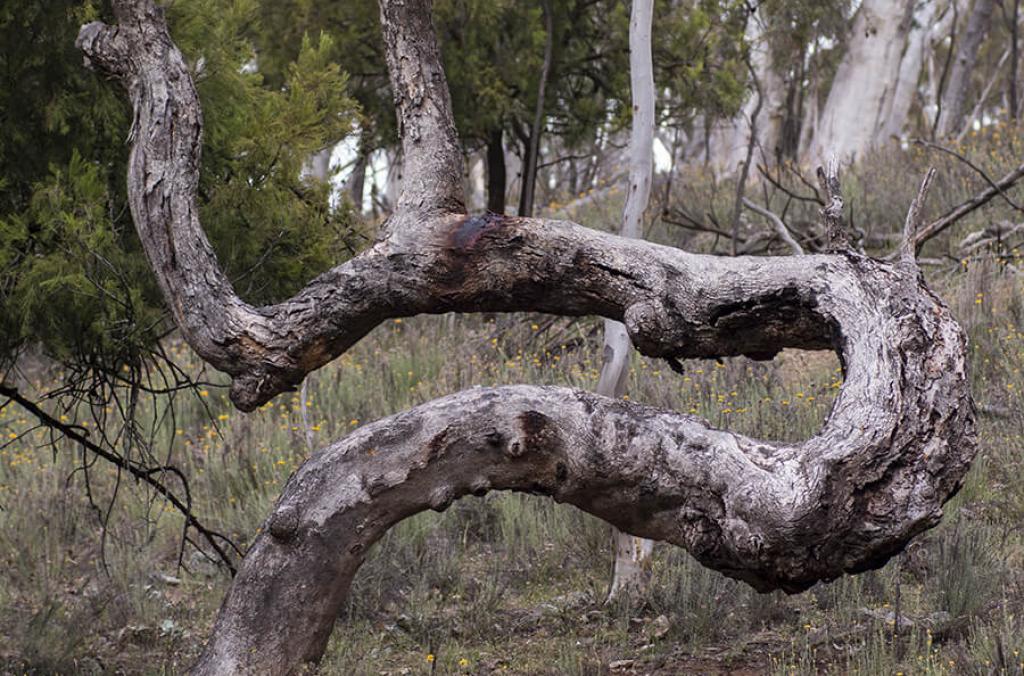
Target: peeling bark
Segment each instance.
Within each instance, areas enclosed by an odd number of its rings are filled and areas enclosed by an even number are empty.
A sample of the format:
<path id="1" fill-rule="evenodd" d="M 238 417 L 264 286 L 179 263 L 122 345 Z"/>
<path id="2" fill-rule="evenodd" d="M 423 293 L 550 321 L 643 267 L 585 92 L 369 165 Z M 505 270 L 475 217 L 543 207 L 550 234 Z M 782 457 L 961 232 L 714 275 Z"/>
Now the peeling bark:
<path id="1" fill-rule="evenodd" d="M 586 510 L 627 533 L 683 546 L 704 564 L 763 590 L 800 591 L 821 580 L 880 566 L 918 533 L 938 523 L 942 505 L 959 487 L 975 451 L 975 412 L 966 371 L 966 338 L 946 307 L 923 283 L 909 241 L 926 233 L 916 225 L 924 190 L 908 220 L 908 244 L 895 264 L 871 260 L 845 246 L 835 168 L 825 177 L 831 255 L 716 258 L 605 234 L 568 222 L 463 213 L 461 157 L 426 0 L 381 0 L 382 22 L 402 135 L 405 172 L 398 208 L 373 248 L 317 278 L 290 300 L 260 309 L 241 302 L 225 278 L 198 222 L 196 202 L 201 130 L 200 107 L 187 69 L 153 0 L 112 0 L 119 25 L 89 24 L 78 38 L 89 62 L 122 80 L 136 110 L 127 189 L 140 240 L 183 335 L 204 360 L 233 376 L 232 400 L 248 411 L 300 382 L 304 375 L 334 358 L 386 318 L 426 313 L 530 310 L 568 315 L 598 315 L 623 323 L 629 340 L 644 354 L 660 357 L 772 356 L 785 347 L 836 350 L 846 377 L 821 432 L 799 444 L 774 443 L 714 429 L 699 418 L 569 389 L 521 386 L 467 390 L 368 425 L 315 455 L 290 479 L 234 581 L 195 673 L 291 673 L 320 657 L 354 575 L 371 545 L 393 524 L 424 509 L 442 510 L 464 495 L 507 489 L 543 494 Z"/>

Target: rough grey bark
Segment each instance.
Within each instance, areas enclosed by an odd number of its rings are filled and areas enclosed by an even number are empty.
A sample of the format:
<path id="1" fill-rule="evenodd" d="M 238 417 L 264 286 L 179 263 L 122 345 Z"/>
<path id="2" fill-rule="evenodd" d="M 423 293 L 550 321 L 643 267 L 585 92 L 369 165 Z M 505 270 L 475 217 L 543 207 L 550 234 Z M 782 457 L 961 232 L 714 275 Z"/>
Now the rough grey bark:
<path id="1" fill-rule="evenodd" d="M 443 509 L 462 496 L 511 489 L 549 495 L 601 517 L 625 533 L 682 545 L 704 564 L 763 590 L 800 591 L 821 580 L 880 566 L 919 532 L 938 523 L 942 504 L 957 491 L 975 451 L 975 413 L 967 379 L 965 336 L 941 300 L 926 287 L 911 253 L 891 264 L 870 259 L 843 246 L 837 176 L 825 176 L 833 255 L 715 258 L 602 233 L 568 222 L 463 213 L 461 158 L 426 0 L 382 0 L 382 22 L 401 123 L 405 176 L 397 210 L 374 247 L 313 281 L 289 301 L 259 309 L 240 302 L 221 271 L 198 222 L 196 201 L 201 133 L 200 108 L 190 76 L 152 0 L 112 0 L 118 26 L 83 26 L 78 42 L 91 63 L 123 81 L 135 109 L 127 191 L 140 239 L 182 334 L 205 360 L 233 376 L 232 399 L 247 411 L 301 382 L 303 376 L 344 351 L 383 319 L 422 313 L 526 310 L 619 319 L 637 350 L 658 357 L 772 356 L 785 347 L 836 350 L 846 378 L 822 430 L 801 444 L 772 443 L 714 429 L 699 418 L 564 388 L 473 388 L 366 426 L 312 457 L 292 478 L 242 564 L 195 673 L 292 673 L 320 657 L 354 575 L 371 545 L 393 524 L 424 509 Z"/>
<path id="2" fill-rule="evenodd" d="M 959 129 L 967 112 L 967 96 L 981 43 L 989 29 L 996 0 L 975 0 L 963 35 L 956 48 L 956 52 L 942 96 L 941 109 L 936 128 L 937 136 L 943 137 L 955 134 Z"/>
<path id="3" fill-rule="evenodd" d="M 644 216 L 649 200 L 652 185 L 655 120 L 655 96 L 653 75 L 652 38 L 653 0 L 632 0 L 629 32 L 632 121 L 629 149 L 629 167 L 628 186 L 621 231 L 623 237 L 638 239 L 642 237 Z M 616 530 L 613 537 L 615 557 L 608 597 L 613 598 L 626 591 L 643 587 L 644 567 L 653 550 L 653 543 Z M 598 394 L 620 399 L 625 392 L 632 347 L 626 327 L 615 320 L 605 320 L 604 361 L 597 389 Z"/>
<path id="4" fill-rule="evenodd" d="M 562 388 L 477 388 L 436 401 L 363 428 L 317 455 L 294 476 L 248 555 L 223 608 L 197 673 L 286 672 L 301 661 L 319 658 L 352 578 L 371 544 L 398 520 L 425 509 L 445 509 L 455 498 L 495 490 L 518 490 L 548 495 L 597 515 L 626 532 L 684 546 L 703 563 L 762 589 L 802 590 L 817 581 L 881 565 L 912 536 L 939 521 L 941 503 L 957 489 L 974 451 L 974 410 L 967 388 L 964 335 L 943 305 L 924 286 L 914 264 L 890 266 L 848 252 L 842 255 L 794 257 L 770 260 L 722 258 L 732 274 L 708 276 L 709 315 L 725 318 L 738 312 L 759 323 L 786 323 L 797 305 L 813 305 L 819 326 L 832 334 L 847 372 L 845 384 L 821 432 L 801 444 L 773 444 L 714 429 L 698 418 Z M 760 274 L 775 293 L 743 293 Z"/>

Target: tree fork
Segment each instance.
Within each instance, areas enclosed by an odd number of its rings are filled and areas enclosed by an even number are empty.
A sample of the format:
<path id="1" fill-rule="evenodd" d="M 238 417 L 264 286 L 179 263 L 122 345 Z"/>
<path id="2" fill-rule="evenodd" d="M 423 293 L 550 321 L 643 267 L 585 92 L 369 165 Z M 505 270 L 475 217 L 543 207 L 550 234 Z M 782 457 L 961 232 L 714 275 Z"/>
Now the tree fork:
<path id="1" fill-rule="evenodd" d="M 539 311 L 565 315 L 597 315 L 623 322 L 633 345 L 649 356 L 713 358 L 743 354 L 767 359 L 786 347 L 836 350 L 846 377 L 821 431 L 801 444 L 772 443 L 714 429 L 696 417 L 564 388 L 512 387 L 467 390 L 366 426 L 316 454 L 294 474 L 235 578 L 196 673 L 288 673 L 321 656 L 350 584 L 368 549 L 392 524 L 425 509 L 443 509 L 463 495 L 511 489 L 548 495 L 601 517 L 627 533 L 682 545 L 705 565 L 764 590 L 801 591 L 818 581 L 880 566 L 914 536 L 940 520 L 942 504 L 958 490 L 976 449 L 975 412 L 967 377 L 966 337 L 942 301 L 928 289 L 915 265 L 875 261 L 844 247 L 837 181 L 825 174 L 833 254 L 796 257 L 718 258 L 616 237 L 566 222 L 463 213 L 461 156 L 426 0 L 381 0 L 384 39 L 399 113 L 407 180 L 397 210 L 372 248 L 316 279 L 292 299 L 260 309 L 242 302 L 226 280 L 199 224 L 196 198 L 202 117 L 189 73 L 153 0 L 113 0 L 119 26 L 85 25 L 78 41 L 91 63 L 123 81 L 136 108 L 128 183 L 132 212 L 145 251 L 181 332 L 203 359 L 233 376 L 232 399 L 247 411 L 297 384 L 388 317 L 456 311 Z M 920 240 L 915 207 L 907 229 Z"/>

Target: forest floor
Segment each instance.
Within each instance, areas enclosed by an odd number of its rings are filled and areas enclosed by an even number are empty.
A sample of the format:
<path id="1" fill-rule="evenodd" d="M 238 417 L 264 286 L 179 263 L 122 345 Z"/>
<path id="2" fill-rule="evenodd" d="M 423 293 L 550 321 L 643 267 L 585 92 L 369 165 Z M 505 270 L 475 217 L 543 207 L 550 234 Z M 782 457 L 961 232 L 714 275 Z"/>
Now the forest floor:
<path id="1" fill-rule="evenodd" d="M 443 514 L 424 514 L 404 521 L 377 544 L 357 577 L 319 673 L 329 674 L 815 674 L 1022 674 L 1024 669 L 1024 423 L 1020 399 L 1024 383 L 1024 296 L 1016 277 L 987 262 L 934 281 L 969 333 L 975 393 L 981 409 L 981 451 L 964 488 L 948 505 L 942 525 L 922 535 L 882 569 L 818 585 L 802 595 L 758 594 L 746 586 L 702 567 L 683 551 L 663 544 L 655 549 L 648 592 L 630 602 L 604 604 L 611 562 L 610 527 L 571 507 L 526 495 L 497 494 L 462 500 Z M 81 471 L 81 448 L 52 438 L 17 407 L 6 406 L 0 417 L 0 673 L 182 673 L 199 653 L 230 577 L 187 545 L 179 561 L 182 519 L 161 500 L 101 462 Z M 594 388 L 600 366 L 600 322 L 532 316 L 485 318 L 444 316 L 397 320 L 380 327 L 345 356 L 310 377 L 306 399 L 314 446 L 328 443 L 365 422 L 468 386 L 530 382 Z M 138 424 L 155 431 L 152 453 L 167 456 L 189 476 L 197 515 L 245 548 L 289 476 L 309 453 L 298 394 L 281 397 L 251 416 L 232 410 L 219 376 L 204 371 L 181 346 L 172 346 L 178 360 L 205 384 L 175 397 L 173 418 L 164 414 L 167 396 L 139 403 Z M 799 440 L 818 429 L 842 380 L 837 361 L 830 354 L 786 352 L 769 364 L 737 360 L 686 363 L 683 377 L 656 361 L 636 358 L 628 392 L 635 400 L 703 415 L 714 424 L 764 438 Z M 110 425 L 117 411 L 80 407 L 61 414 L 89 431 Z M 57 368 L 37 367 L 26 377 L 26 391 L 43 392 L 65 376 Z"/>

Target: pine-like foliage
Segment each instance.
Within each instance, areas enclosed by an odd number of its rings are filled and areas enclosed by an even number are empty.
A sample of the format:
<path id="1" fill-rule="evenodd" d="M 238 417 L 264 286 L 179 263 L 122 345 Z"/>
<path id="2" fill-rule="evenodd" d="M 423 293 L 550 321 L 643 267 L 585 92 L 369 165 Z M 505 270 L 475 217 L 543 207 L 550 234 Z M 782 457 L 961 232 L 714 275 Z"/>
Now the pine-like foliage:
<path id="1" fill-rule="evenodd" d="M 3 0 L 0 4 L 0 182 L 0 367 L 10 363 L 21 348 L 31 344 L 62 361 L 111 369 L 137 364 L 171 325 L 135 235 L 124 192 L 130 111 L 122 90 L 85 69 L 73 42 L 83 22 L 110 18 L 103 4 L 90 0 Z M 205 129 L 200 197 L 201 218 L 223 266 L 244 298 L 257 304 L 280 298 L 356 249 L 362 239 L 348 205 L 331 206 L 326 184 L 302 177 L 302 165 L 314 152 L 341 139 L 352 130 L 357 108 L 346 92 L 347 78 L 330 57 L 334 50 L 329 37 L 303 38 L 295 60 L 284 68 L 282 80 L 272 88 L 265 85 L 247 37 L 260 19 L 257 0 L 179 0 L 168 7 L 171 30 L 189 63 L 204 107 Z"/>

